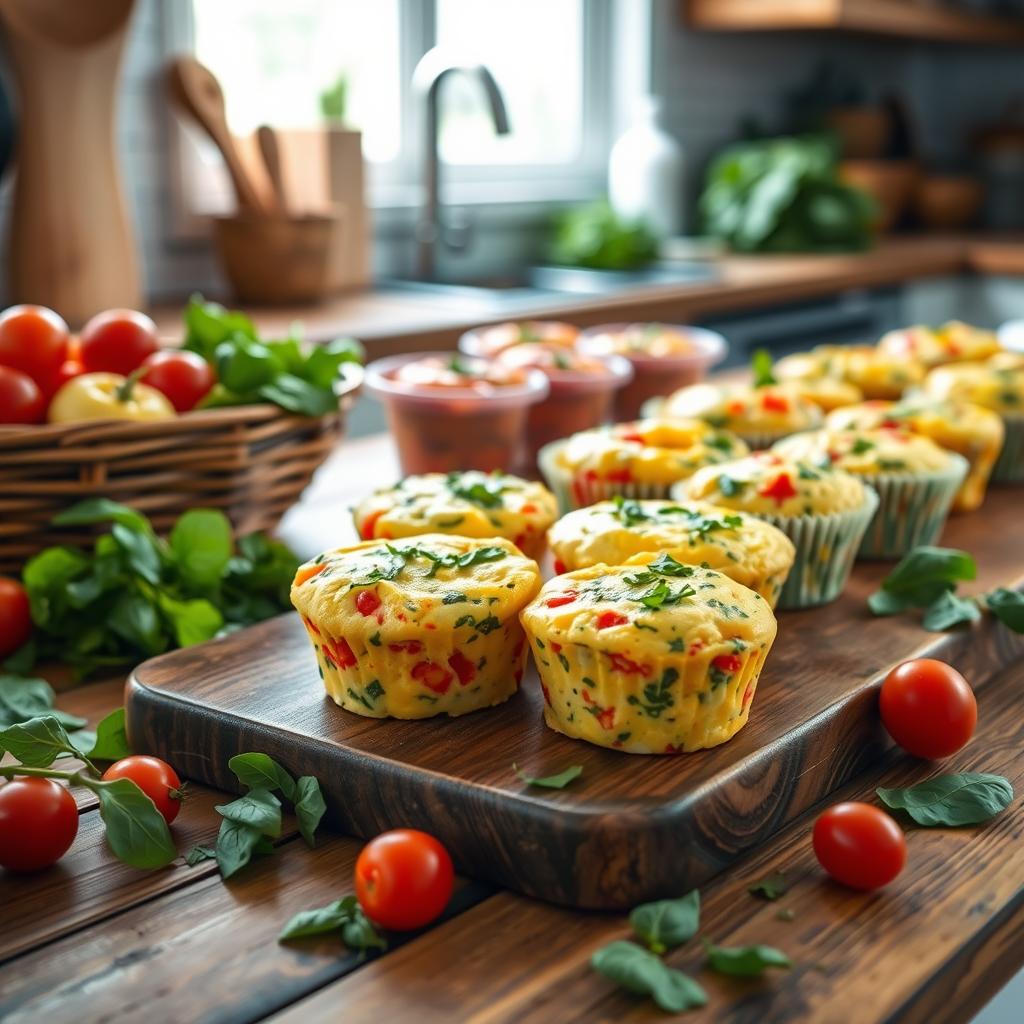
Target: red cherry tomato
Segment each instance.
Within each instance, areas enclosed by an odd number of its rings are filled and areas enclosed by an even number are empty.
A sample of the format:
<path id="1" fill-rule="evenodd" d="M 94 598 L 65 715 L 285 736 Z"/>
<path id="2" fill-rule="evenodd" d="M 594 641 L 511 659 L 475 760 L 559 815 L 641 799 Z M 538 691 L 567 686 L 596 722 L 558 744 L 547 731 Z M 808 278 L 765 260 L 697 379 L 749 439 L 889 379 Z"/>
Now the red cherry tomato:
<path id="1" fill-rule="evenodd" d="M 43 393 L 32 377 L 21 371 L 0 365 L 0 423 L 32 424 L 41 422 L 45 415 L 46 403 Z"/>
<path id="2" fill-rule="evenodd" d="M 19 305 L 8 308 L 0 316 L 0 364 L 21 371 L 42 387 L 65 358 L 69 334 L 66 322 L 53 311 L 44 307 L 31 305 Z M 0 400 L 0 411 L 5 408 Z"/>
<path id="3" fill-rule="evenodd" d="M 409 829 L 397 829 L 379 835 L 365 846 L 358 857 L 355 868 L 355 888 L 358 901 L 369 918 L 384 928 L 396 930 L 411 930 L 425 926 L 439 916 L 447 905 L 453 889 L 454 871 L 450 856 L 442 844 L 432 836 L 421 831 Z"/>
<path id="4" fill-rule="evenodd" d="M 210 390 L 216 381 L 213 369 L 201 356 L 189 351 L 162 350 L 149 355 L 142 363 L 143 373 L 141 380 L 164 394 L 178 412 L 191 411 Z"/>
<path id="5" fill-rule="evenodd" d="M 135 782 L 139 787 L 153 802 L 168 824 L 174 821 L 179 812 L 183 798 L 180 779 L 172 767 L 165 762 L 155 757 L 140 755 L 132 755 L 115 763 L 103 773 L 103 780 L 110 781 L 125 778 Z"/>
<path id="6" fill-rule="evenodd" d="M 960 673 L 946 663 L 931 659 L 917 659 L 903 663 L 892 670 L 883 682 L 880 695 L 880 711 L 884 725 L 894 740 L 911 754 L 924 758 L 943 758 L 961 749 L 973 734 L 977 720 L 977 703 L 971 687 Z"/>
<path id="7" fill-rule="evenodd" d="M 32 628 L 29 599 L 25 590 L 16 580 L 0 576 L 0 659 L 5 658 L 25 644 L 31 636 Z"/>
<path id="8" fill-rule="evenodd" d="M 844 802 L 829 808 L 820 815 L 813 826 L 813 847 L 819 863 L 836 881 L 855 889 L 870 890 L 882 887 L 898 876 L 906 861 L 906 847 L 903 833 L 895 821 L 879 808 L 861 802 Z"/>
<path id="9" fill-rule="evenodd" d="M 80 335 L 81 361 L 87 372 L 104 371 L 128 375 L 138 368 L 148 356 L 157 351 L 159 347 L 156 325 L 151 318 L 140 312 L 121 309 L 112 309 L 98 314 L 90 319 L 83 328 Z"/>
<path id="10" fill-rule="evenodd" d="M 48 379 L 43 390 L 46 397 L 51 399 L 65 383 L 85 373 L 85 368 L 78 360 L 68 359 L 61 363 L 53 375 Z"/>
<path id="11" fill-rule="evenodd" d="M 0 865 L 12 871 L 34 871 L 50 866 L 62 857 L 70 847 L 78 831 L 79 817 L 75 801 L 67 789 L 51 779 L 28 777 L 15 779 L 0 786 Z"/>

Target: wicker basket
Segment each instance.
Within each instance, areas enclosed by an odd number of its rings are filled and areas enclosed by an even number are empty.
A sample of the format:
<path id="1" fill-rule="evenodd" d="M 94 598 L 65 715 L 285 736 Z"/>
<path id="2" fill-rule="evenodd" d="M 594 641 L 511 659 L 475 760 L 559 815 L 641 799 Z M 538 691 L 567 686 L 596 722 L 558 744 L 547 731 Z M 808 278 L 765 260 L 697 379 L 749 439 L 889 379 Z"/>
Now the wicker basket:
<path id="1" fill-rule="evenodd" d="M 156 423 L 104 421 L 0 428 L 0 574 L 18 574 L 28 558 L 52 544 L 89 544 L 96 533 L 82 527 L 58 529 L 50 521 L 60 511 L 85 498 L 106 497 L 131 506 L 148 515 L 159 532 L 166 532 L 182 513 L 193 506 L 222 509 L 239 533 L 273 529 L 288 508 L 296 503 L 312 475 L 343 436 L 346 415 L 363 378 L 360 366 L 345 364 L 340 411 L 317 417 L 295 416 L 269 404 L 199 411 Z"/>

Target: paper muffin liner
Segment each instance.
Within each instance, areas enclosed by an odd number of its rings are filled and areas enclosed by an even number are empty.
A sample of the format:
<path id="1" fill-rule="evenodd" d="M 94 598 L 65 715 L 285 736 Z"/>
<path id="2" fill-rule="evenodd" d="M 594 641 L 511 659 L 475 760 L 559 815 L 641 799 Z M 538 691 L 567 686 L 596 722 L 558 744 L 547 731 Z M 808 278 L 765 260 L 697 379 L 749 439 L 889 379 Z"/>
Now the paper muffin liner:
<path id="1" fill-rule="evenodd" d="M 730 431 L 748 445 L 752 452 L 767 449 L 777 442 L 796 433 L 811 429 L 805 426 L 797 428 L 778 431 L 740 431 L 734 429 Z"/>
<path id="2" fill-rule="evenodd" d="M 538 454 L 538 465 L 549 488 L 555 495 L 562 515 L 568 512 L 619 496 L 635 499 L 666 499 L 674 482 L 662 483 L 651 483 L 593 480 L 573 475 L 571 471 L 557 462 L 557 455 L 565 444 L 565 440 L 559 440 L 543 447 Z"/>
<path id="3" fill-rule="evenodd" d="M 879 505 L 878 495 L 869 487 L 865 487 L 865 502 L 858 508 L 828 515 L 785 516 L 759 513 L 758 517 L 770 523 L 788 535 L 796 550 L 795 560 L 778 599 L 779 609 L 802 609 L 827 603 L 837 598 L 847 583 L 863 537 Z"/>
<path id="4" fill-rule="evenodd" d="M 525 633 L 515 613 L 488 633 L 473 632 L 465 641 L 454 645 L 450 634 L 437 630 L 388 638 L 378 632 L 368 637 L 331 638 L 305 616 L 303 620 L 316 655 L 319 671 L 327 694 L 344 709 L 366 717 L 379 718 L 421 719 L 444 714 L 456 716 L 504 702 L 516 692 L 523 675 L 525 656 Z"/>
<path id="5" fill-rule="evenodd" d="M 1005 436 L 1003 446 L 993 468 L 991 479 L 996 482 L 1019 482 L 1024 480 L 1024 414 L 1003 413 L 1002 417 L 1005 429 Z"/>
<path id="6" fill-rule="evenodd" d="M 746 725 L 760 672 L 771 646 L 771 641 L 762 647 L 750 645 L 738 653 L 728 641 L 682 655 L 645 658 L 643 673 L 626 673 L 615 668 L 610 654 L 584 645 L 552 643 L 547 633 L 527 630 L 544 692 L 545 724 L 564 735 L 604 747 L 637 754 L 684 753 L 712 747 L 727 741 Z M 642 713 L 645 736 L 635 738 L 623 720 Z M 733 663 L 726 672 L 712 663 L 723 657 Z"/>
<path id="7" fill-rule="evenodd" d="M 915 547 L 934 543 L 941 533 L 954 497 L 968 471 L 967 459 L 949 452 L 950 466 L 946 469 L 929 473 L 881 474 L 873 476 L 864 475 L 863 480 L 878 492 L 879 509 L 866 530 L 858 552 L 858 558 L 877 559 L 898 559 Z"/>

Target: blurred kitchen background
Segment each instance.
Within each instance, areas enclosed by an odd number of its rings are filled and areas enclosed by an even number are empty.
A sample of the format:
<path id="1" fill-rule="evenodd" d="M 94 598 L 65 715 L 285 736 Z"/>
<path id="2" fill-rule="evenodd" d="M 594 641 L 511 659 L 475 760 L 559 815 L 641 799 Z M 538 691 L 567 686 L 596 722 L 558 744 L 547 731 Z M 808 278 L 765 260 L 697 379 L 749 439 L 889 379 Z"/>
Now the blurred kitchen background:
<path id="1" fill-rule="evenodd" d="M 303 321 L 311 338 L 350 332 L 385 351 L 436 346 L 443 328 L 582 308 L 578 323 L 609 318 L 585 312 L 596 299 L 657 294 L 664 319 L 673 295 L 696 294 L 770 253 L 885 252 L 894 270 L 853 275 L 851 287 L 763 289 L 757 296 L 697 303 L 688 318 L 726 333 L 735 365 L 761 344 L 779 353 L 824 341 L 873 340 L 893 325 L 955 317 L 992 327 L 1024 314 L 1024 246 L 998 248 L 981 274 L 946 253 L 952 239 L 1000 240 L 1024 232 L 1024 5 L 1010 0 L 430 0 L 135 0 L 2 0 L 6 50 L 0 118 L 0 158 L 9 166 L 16 137 L 31 172 L 17 185 L 10 165 L 0 190 L 6 299 L 55 305 L 72 324 L 104 306 L 144 304 L 173 335 L 183 298 L 193 291 L 248 307 L 283 303 L 265 322 Z M 203 66 L 222 90 L 237 181 L 191 105 L 218 114 L 219 93 Z M 355 432 L 381 426 L 379 410 L 362 402 Z M 107 166 L 98 160 L 113 115 L 116 135 Z M 118 166 L 127 216 L 118 213 Z M 299 245 L 305 259 L 282 258 Z"/>

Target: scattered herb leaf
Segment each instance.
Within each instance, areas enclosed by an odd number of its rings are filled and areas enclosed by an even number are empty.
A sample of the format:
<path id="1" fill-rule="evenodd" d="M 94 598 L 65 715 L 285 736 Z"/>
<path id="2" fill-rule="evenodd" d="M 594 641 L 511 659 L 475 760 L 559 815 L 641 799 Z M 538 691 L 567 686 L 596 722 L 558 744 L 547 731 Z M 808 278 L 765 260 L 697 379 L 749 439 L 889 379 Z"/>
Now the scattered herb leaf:
<path id="1" fill-rule="evenodd" d="M 583 765 L 573 765 L 556 774 L 543 777 L 529 776 L 514 763 L 513 770 L 520 780 L 530 786 L 553 789 L 563 789 L 583 773 Z"/>
<path id="2" fill-rule="evenodd" d="M 903 810 L 918 824 L 928 827 L 954 827 L 976 824 L 986 821 L 1003 811 L 1012 800 L 1014 793 L 1011 783 L 1002 776 L 985 773 L 962 773 L 941 775 L 914 786 L 906 788 L 879 788 L 876 792 L 884 804 L 893 809 Z"/>

